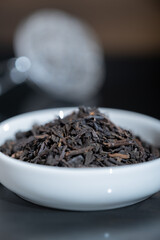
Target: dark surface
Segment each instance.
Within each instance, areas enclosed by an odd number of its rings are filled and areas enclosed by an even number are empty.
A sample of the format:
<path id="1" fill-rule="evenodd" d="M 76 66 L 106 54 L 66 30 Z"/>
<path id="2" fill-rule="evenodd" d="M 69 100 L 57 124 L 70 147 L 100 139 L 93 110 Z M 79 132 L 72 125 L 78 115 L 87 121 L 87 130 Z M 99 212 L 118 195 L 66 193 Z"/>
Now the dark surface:
<path id="1" fill-rule="evenodd" d="M 160 192 L 147 200 L 132 206 L 124 208 L 106 211 L 96 212 L 73 212 L 50 209 L 34 205 L 21 199 L 0 184 L 0 239 L 7 240 L 40 240 L 45 239 L 68 240 L 99 240 L 103 239 L 122 240 L 133 240 L 137 239 L 156 240 L 160 239 Z M 106 70 L 107 68 L 106 82 L 98 96 L 90 101 L 93 105 L 126 109 L 144 113 L 156 117 L 160 119 L 159 94 L 159 79 L 160 75 L 159 68 L 159 58 L 155 57 L 141 58 L 112 58 L 106 57 Z M 73 103 L 68 103 L 50 97 L 46 94 L 24 83 L 18 86 L 6 94 L 0 97 L 0 120 L 20 113 L 43 108 L 65 106 L 73 106 Z M 3 59 L 8 57 L 12 54 L 4 55 L 0 57 Z"/>
<path id="2" fill-rule="evenodd" d="M 63 211 L 41 207 L 25 201 L 6 189 L 1 184 L 0 189 L 0 239 L 7 240 L 49 240 L 53 239 L 58 240 L 103 240 L 107 239 L 116 240 L 136 240 L 134 239 L 143 240 L 141 239 L 150 240 L 160 240 L 160 193 L 159 193 L 140 203 L 124 208 L 105 211 L 91 212 L 79 212 Z"/>

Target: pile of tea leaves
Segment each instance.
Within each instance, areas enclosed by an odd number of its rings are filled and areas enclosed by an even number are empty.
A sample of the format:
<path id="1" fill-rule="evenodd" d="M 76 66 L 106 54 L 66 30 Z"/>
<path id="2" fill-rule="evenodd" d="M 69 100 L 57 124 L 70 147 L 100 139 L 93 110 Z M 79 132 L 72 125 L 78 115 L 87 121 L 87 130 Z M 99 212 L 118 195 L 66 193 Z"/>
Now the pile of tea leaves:
<path id="1" fill-rule="evenodd" d="M 17 132 L 14 140 L 9 140 L 4 143 L 4 145 L 0 146 L 0 151 L 7 155 L 20 160 L 31 163 L 38 164 L 62 167 L 104 167 L 117 166 L 129 164 L 134 164 L 152 160 L 160 157 L 160 150 L 144 142 L 139 138 L 135 136 L 129 131 L 123 129 L 117 126 L 113 123 L 103 114 L 96 108 L 80 107 L 78 111 L 67 116 L 62 119 L 58 118 L 44 125 L 34 125 L 31 130 L 24 132 Z"/>

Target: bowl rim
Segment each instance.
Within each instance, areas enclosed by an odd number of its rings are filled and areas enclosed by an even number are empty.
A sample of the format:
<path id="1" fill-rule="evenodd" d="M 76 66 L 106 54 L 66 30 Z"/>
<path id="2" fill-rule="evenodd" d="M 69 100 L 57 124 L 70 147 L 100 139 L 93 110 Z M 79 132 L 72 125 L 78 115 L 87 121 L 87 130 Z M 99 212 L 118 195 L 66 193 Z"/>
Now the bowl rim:
<path id="1" fill-rule="evenodd" d="M 150 167 L 150 165 L 154 165 L 155 164 L 160 163 L 160 158 L 155 159 L 145 162 L 138 163 L 119 166 L 101 167 L 84 167 L 80 168 L 68 167 L 70 168 L 64 167 L 52 166 L 36 164 L 23 161 L 8 156 L 1 152 L 0 153 L 0 161 L 4 160 L 8 163 L 12 165 L 16 165 L 20 167 L 24 167 L 31 168 L 35 170 L 43 170 L 52 171 L 74 173 L 72 172 L 78 173 L 82 173 L 107 172 L 111 173 L 113 169 L 114 171 L 115 172 L 125 170 L 131 170 L 144 167 Z M 65 111 L 63 110 L 73 111 L 78 109 L 78 107 L 61 107 L 59 108 L 51 108 L 33 111 L 28 112 L 16 115 L 1 122 L 0 124 L 0 128 L 9 121 L 16 120 L 16 118 L 22 117 L 26 117 L 33 114 L 39 114 L 43 112 L 54 111 L 52 112 Z M 121 109 L 111 108 L 106 108 L 98 107 L 99 110 L 105 111 L 120 112 L 132 115 L 136 115 L 155 122 L 156 123 L 160 125 L 160 120 L 150 116 L 136 112 Z"/>

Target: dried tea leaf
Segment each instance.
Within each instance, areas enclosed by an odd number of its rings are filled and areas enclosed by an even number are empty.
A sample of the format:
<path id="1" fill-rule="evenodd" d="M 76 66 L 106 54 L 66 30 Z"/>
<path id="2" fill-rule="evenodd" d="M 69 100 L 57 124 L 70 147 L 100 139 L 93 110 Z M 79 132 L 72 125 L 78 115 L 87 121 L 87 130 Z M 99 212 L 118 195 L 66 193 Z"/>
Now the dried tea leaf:
<path id="1" fill-rule="evenodd" d="M 15 136 L 16 140 L 8 140 L 0 147 L 0 151 L 7 155 L 22 161 L 26 161 L 30 163 L 62 167 L 103 167 L 118 166 L 128 164 L 134 164 L 152 160 L 160 157 L 160 150 L 144 142 L 139 138 L 128 131 L 117 126 L 107 118 L 104 114 L 100 113 L 98 109 L 94 108 L 80 107 L 78 112 L 74 112 L 62 119 L 58 118 L 50 122 L 43 125 L 34 125 L 31 130 L 23 132 L 17 132 Z"/>

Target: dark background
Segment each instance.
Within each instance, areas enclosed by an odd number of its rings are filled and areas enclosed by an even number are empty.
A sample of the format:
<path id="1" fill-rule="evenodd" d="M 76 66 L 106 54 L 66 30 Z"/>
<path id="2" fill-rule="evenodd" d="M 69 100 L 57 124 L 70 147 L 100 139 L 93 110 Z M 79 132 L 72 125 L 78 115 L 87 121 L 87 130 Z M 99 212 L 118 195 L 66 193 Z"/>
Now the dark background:
<path id="1" fill-rule="evenodd" d="M 159 57 L 157 56 L 113 56 L 108 56 L 105 53 L 105 62 L 106 72 L 105 81 L 104 85 L 101 90 L 96 97 L 89 102 L 83 104 L 90 105 L 95 105 L 99 107 L 105 107 L 125 109 L 139 112 L 153 116 L 160 119 L 159 94 L 159 82 L 160 76 Z M 29 84 L 24 83 L 17 86 L 5 94 L 0 97 L 0 110 L 1 120 L 8 117 L 21 113 L 34 110 L 46 108 L 70 106 L 77 105 L 77 103 L 64 102 L 64 101 L 56 99 L 54 97 L 49 96 L 41 90 L 29 85 Z M 7 58 L 13 56 L 13 52 L 11 51 L 5 54 L 1 55 L 1 61 Z"/>
<path id="2" fill-rule="evenodd" d="M 116 0 L 112 1 L 108 0 L 83 0 L 79 1 L 69 0 L 27 0 L 29 1 L 21 0 L 2 0 L 0 3 L 0 62 L 14 56 L 12 46 L 14 33 L 19 23 L 26 17 L 36 10 L 46 8 L 51 8 L 63 10 L 80 18 L 90 24 L 97 34 L 104 50 L 106 72 L 104 85 L 98 95 L 89 101 L 82 104 L 89 105 L 126 109 L 143 113 L 153 116 L 160 119 L 159 96 L 159 89 L 160 69 L 159 65 L 160 55 L 160 33 L 159 29 L 160 23 L 160 1 L 154 0 L 137 0 L 133 1 L 123 0 Z M 54 96 L 50 97 L 39 89 L 34 88 L 27 84 L 23 83 L 2 96 L 0 96 L 0 120 L 20 113 L 50 107 L 71 106 L 79 104 L 72 102 L 66 102 L 54 98 Z"/>

